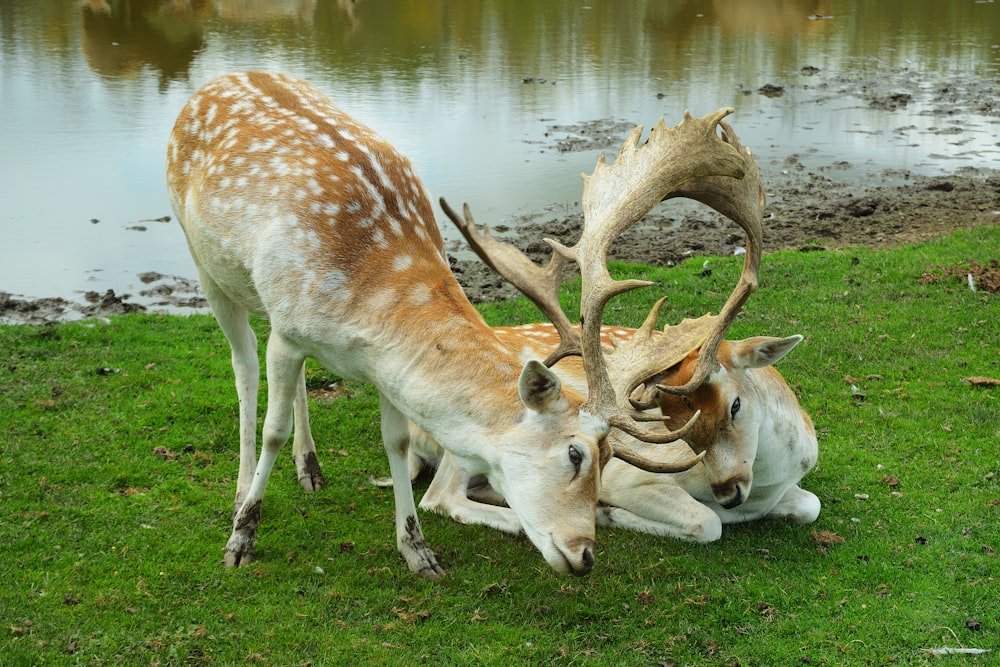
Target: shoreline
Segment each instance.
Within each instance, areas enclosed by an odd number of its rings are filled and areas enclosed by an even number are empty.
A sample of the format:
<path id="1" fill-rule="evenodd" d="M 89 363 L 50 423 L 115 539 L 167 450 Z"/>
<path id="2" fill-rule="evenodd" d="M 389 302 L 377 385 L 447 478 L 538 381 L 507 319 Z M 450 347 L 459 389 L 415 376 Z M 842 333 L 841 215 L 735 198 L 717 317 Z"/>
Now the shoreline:
<path id="1" fill-rule="evenodd" d="M 1000 171 L 963 168 L 937 177 L 890 169 L 858 183 L 841 183 L 826 174 L 847 168 L 841 162 L 816 170 L 806 170 L 793 155 L 766 176 L 767 203 L 764 222 L 764 253 L 785 249 L 822 250 L 854 246 L 882 248 L 922 241 L 963 229 L 1000 224 Z M 733 223 L 705 206 L 684 200 L 673 200 L 660 204 L 612 247 L 609 260 L 672 267 L 690 256 L 729 256 L 743 244 L 742 231 Z M 208 311 L 196 280 L 146 271 L 137 277 L 146 287 L 137 294 L 83 292 L 86 304 L 60 297 L 26 298 L 0 291 L 0 324 L 43 324 L 138 312 L 186 314 Z M 513 242 L 537 262 L 546 263 L 550 248 L 541 241 L 545 236 L 571 243 L 578 238 L 583 220 L 578 202 L 572 206 L 554 205 L 520 218 L 513 228 L 497 226 L 493 231 L 500 237 Z M 519 293 L 467 250 L 459 241 L 446 244 L 451 266 L 469 299 L 475 303 L 512 298 Z"/>

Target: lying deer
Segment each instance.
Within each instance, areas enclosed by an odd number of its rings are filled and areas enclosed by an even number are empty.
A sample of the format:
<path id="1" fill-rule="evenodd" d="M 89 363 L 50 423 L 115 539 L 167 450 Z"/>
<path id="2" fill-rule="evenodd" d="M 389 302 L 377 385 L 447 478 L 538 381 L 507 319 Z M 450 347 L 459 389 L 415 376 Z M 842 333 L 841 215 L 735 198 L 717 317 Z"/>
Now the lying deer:
<path id="1" fill-rule="evenodd" d="M 309 356 L 344 378 L 373 383 L 379 391 L 382 435 L 394 488 L 397 547 L 411 570 L 433 579 L 444 574 L 422 534 L 413 498 L 407 462 L 410 419 L 443 447 L 463 476 L 486 476 L 506 500 L 523 530 L 555 571 L 586 575 L 594 565 L 595 528 L 602 467 L 614 456 L 651 471 L 685 470 L 700 459 L 661 464 L 622 442 L 612 449 L 606 437 L 612 425 L 645 442 L 669 443 L 685 435 L 692 423 L 670 432 L 662 423 L 641 424 L 626 398 L 642 379 L 616 369 L 613 382 L 607 370 L 627 363 L 627 355 L 603 355 L 599 339 L 604 306 L 613 295 L 648 283 L 612 281 L 605 268 L 608 244 L 661 200 L 693 183 L 739 182 L 750 158 L 719 137 L 716 129 L 731 108 L 669 128 L 658 125 L 641 148 L 638 128 L 611 167 L 602 160 L 584 185 L 585 235 L 574 248 L 558 247 L 561 255 L 577 260 L 583 274 L 582 331 L 570 352 L 581 354 L 588 381 L 588 398 L 563 387 L 558 376 L 536 361 L 522 363 L 473 308 L 450 271 L 428 199 L 408 160 L 370 129 L 346 115 L 310 84 L 281 74 L 248 72 L 222 76 L 200 89 L 180 112 L 167 151 L 167 184 L 172 207 L 184 231 L 209 304 L 230 345 L 240 412 L 240 459 L 232 533 L 224 551 L 226 566 L 245 565 L 253 559 L 263 496 L 278 452 L 294 430 L 293 455 L 302 486 L 313 489 L 323 485 L 307 414 L 303 361 Z M 269 318 L 271 327 L 266 350 L 268 397 L 259 461 L 256 454 L 256 417 L 259 376 L 256 338 L 248 322 L 249 312 Z M 732 317 L 757 284 L 755 264 L 730 299 Z M 720 318 L 707 337 L 720 340 L 731 319 Z M 691 393 L 705 376 L 677 390 Z M 716 363 L 703 354 L 701 371 Z"/>
<path id="2" fill-rule="evenodd" d="M 767 518 L 807 524 L 815 520 L 821 508 L 817 496 L 797 486 L 802 477 L 815 465 L 818 451 L 813 424 L 780 374 L 772 367 L 803 339 L 797 335 L 784 338 L 760 337 L 721 343 L 717 356 L 721 366 L 696 390 L 685 398 L 653 389 L 656 408 L 678 422 L 685 422 L 698 409 L 702 413 L 685 439 L 695 453 L 705 452 L 704 464 L 676 474 L 652 474 L 623 462 L 610 461 L 603 471 L 598 524 L 698 542 L 718 540 L 724 524 Z M 507 512 L 495 509 L 505 501 L 482 480 L 472 480 L 462 497 L 454 466 L 430 438 L 416 430 L 411 439 L 411 476 L 415 477 L 425 466 L 437 468 L 433 480 L 419 506 L 468 523 L 480 523 L 513 533 L 520 531 Z M 544 358 L 559 346 L 559 336 L 549 323 L 495 328 L 501 339 L 524 358 Z M 683 384 L 689 378 L 699 353 L 693 350 L 683 361 L 649 379 L 647 386 Z M 586 378 L 577 358 L 565 358 L 553 366 L 564 385 L 586 391 Z M 635 330 L 605 328 L 605 342 L 635 335 Z M 629 436 L 613 432 L 612 440 Z"/>

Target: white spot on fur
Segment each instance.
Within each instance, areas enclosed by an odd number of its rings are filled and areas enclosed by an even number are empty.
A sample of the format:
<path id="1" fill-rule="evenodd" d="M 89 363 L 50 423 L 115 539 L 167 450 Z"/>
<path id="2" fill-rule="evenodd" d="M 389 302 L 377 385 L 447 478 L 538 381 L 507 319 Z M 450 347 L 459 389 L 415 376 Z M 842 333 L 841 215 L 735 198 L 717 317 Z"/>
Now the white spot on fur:
<path id="1" fill-rule="evenodd" d="M 343 272 L 336 269 L 331 269 L 326 272 L 322 281 L 319 286 L 320 290 L 328 294 L 335 294 L 344 290 L 348 283 L 347 277 Z"/>
<path id="2" fill-rule="evenodd" d="M 424 283 L 416 283 L 411 286 L 409 293 L 409 300 L 411 304 L 418 307 L 426 305 L 432 300 L 432 296 L 430 288 Z"/>
<path id="3" fill-rule="evenodd" d="M 395 290 L 389 289 L 379 289 L 373 291 L 366 301 L 366 306 L 369 312 L 383 314 L 393 307 L 397 299 L 397 294 Z"/>

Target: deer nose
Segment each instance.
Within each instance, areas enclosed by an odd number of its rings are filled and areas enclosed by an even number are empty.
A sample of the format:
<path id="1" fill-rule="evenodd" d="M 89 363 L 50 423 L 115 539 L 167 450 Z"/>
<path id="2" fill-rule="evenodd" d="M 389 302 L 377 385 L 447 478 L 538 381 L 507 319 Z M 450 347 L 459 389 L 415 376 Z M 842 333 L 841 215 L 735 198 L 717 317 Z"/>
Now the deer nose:
<path id="1" fill-rule="evenodd" d="M 583 550 L 581 558 L 581 566 L 578 568 L 572 568 L 571 571 L 574 576 L 582 577 L 588 575 L 594 567 L 595 560 L 592 548 L 588 547 Z"/>
<path id="2" fill-rule="evenodd" d="M 564 571 L 568 570 L 573 575 L 579 577 L 585 576 L 589 574 L 593 568 L 595 563 L 594 548 L 595 543 L 593 539 L 587 538 L 579 538 L 571 544 L 567 544 L 564 548 L 559 549 L 564 562 L 567 567 Z"/>
<path id="3" fill-rule="evenodd" d="M 737 484 L 733 486 L 733 493 L 731 497 L 724 502 L 720 503 L 725 509 L 731 509 L 738 506 L 743 502 L 742 490 L 741 485 Z"/>

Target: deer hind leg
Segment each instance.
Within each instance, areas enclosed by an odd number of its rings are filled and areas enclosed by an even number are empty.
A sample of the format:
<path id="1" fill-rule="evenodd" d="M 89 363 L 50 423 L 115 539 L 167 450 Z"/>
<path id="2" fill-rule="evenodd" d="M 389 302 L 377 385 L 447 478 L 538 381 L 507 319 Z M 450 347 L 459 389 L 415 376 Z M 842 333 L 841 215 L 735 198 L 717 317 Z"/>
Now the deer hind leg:
<path id="1" fill-rule="evenodd" d="M 417 516 L 410 477 L 410 467 L 408 459 L 409 439 L 409 420 L 380 392 L 381 426 L 383 441 L 388 458 L 395 504 L 395 518 L 398 550 L 411 570 L 428 579 L 439 579 L 444 573 L 426 542 Z"/>
<path id="2" fill-rule="evenodd" d="M 820 513 L 821 503 L 816 495 L 797 486 L 792 486 L 783 495 L 775 507 L 768 513 L 767 519 L 784 520 L 794 524 L 806 524 L 814 522 Z"/>
<path id="3" fill-rule="evenodd" d="M 324 479 L 319 464 L 309 422 L 307 396 L 305 380 L 305 363 L 300 367 L 299 378 L 294 404 L 294 433 L 292 450 L 293 458 L 296 466 L 298 482 L 305 491 L 316 491 L 322 488 L 324 484 Z"/>
<path id="4" fill-rule="evenodd" d="M 231 361 L 234 372 L 239 406 L 240 462 L 234 506 L 234 513 L 240 508 L 250 486 L 256 462 L 257 406 L 260 372 L 257 350 L 257 338 L 249 323 L 247 310 L 229 298 L 212 278 L 199 267 L 200 283 L 217 321 L 231 347 Z"/>
<path id="5" fill-rule="evenodd" d="M 301 370 L 304 356 L 276 332 L 272 332 L 267 347 L 268 404 L 262 434 L 262 448 L 249 489 L 243 502 L 233 518 L 233 531 L 225 549 L 225 562 L 227 566 L 245 565 L 253 561 L 257 527 L 260 520 L 262 499 L 277 456 L 292 432 L 293 418 L 293 406 L 298 389 Z"/>

